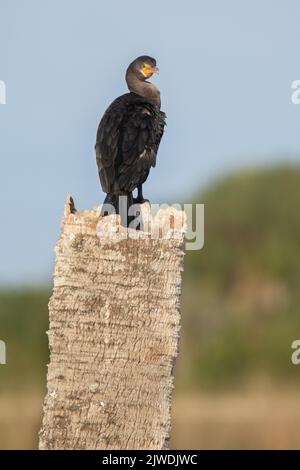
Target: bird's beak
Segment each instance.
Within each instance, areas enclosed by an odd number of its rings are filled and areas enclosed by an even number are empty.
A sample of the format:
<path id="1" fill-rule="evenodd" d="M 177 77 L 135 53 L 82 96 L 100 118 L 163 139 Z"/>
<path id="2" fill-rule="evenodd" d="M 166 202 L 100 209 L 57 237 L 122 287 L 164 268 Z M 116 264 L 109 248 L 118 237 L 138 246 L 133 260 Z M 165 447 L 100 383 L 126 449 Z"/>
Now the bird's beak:
<path id="1" fill-rule="evenodd" d="M 158 67 L 151 67 L 151 73 L 153 74 L 157 73 L 155 74 L 159 74 L 159 70 Z"/>

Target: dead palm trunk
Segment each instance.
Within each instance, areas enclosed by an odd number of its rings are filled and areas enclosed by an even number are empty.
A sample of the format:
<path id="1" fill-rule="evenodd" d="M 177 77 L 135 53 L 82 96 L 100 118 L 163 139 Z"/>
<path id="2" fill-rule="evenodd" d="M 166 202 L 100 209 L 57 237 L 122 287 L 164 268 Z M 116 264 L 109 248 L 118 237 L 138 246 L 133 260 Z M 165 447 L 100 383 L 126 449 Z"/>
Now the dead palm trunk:
<path id="1" fill-rule="evenodd" d="M 76 212 L 71 198 L 67 201 L 62 226 L 62 233 L 56 247 L 56 263 L 54 277 L 54 290 L 49 304 L 50 326 L 49 330 L 50 358 L 47 380 L 48 391 L 45 399 L 43 424 L 40 434 L 40 449 L 167 449 L 170 430 L 170 412 L 174 362 L 177 355 L 180 317 L 179 308 L 183 259 L 184 213 L 171 208 L 160 211 L 155 224 L 151 219 L 152 229 L 156 226 L 158 238 L 154 239 L 143 231 L 137 231 L 120 227 L 117 215 L 101 218 L 96 210 L 88 212 Z M 167 223 L 170 219 L 172 225 L 168 230 Z"/>

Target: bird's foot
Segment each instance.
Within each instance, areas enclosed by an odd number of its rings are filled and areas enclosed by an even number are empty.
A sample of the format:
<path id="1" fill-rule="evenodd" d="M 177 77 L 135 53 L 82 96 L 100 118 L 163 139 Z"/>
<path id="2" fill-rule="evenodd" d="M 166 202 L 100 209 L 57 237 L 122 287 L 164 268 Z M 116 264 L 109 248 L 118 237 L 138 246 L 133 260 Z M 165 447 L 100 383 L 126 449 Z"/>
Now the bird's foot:
<path id="1" fill-rule="evenodd" d="M 141 204 L 148 203 L 150 206 L 150 201 L 147 199 L 136 197 L 138 198 L 133 198 L 133 202 L 136 204 Z"/>

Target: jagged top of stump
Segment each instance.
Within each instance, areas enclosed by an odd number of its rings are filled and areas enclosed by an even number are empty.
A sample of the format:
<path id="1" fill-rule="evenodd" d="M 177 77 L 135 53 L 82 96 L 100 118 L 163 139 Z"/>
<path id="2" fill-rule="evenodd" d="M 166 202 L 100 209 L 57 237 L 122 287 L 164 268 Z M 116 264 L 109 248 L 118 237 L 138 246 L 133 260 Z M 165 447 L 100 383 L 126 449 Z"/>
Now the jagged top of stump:
<path id="1" fill-rule="evenodd" d="M 154 216 L 149 203 L 145 203 L 140 206 L 141 218 L 141 230 L 137 230 L 129 227 L 127 228 L 122 226 L 120 216 L 115 214 L 104 217 L 100 215 L 101 211 L 101 206 L 97 206 L 90 210 L 80 211 L 76 210 L 73 198 L 69 194 L 64 207 L 64 214 L 62 222 L 62 228 L 65 233 L 69 232 L 74 234 L 79 233 L 83 234 L 98 235 L 100 240 L 106 241 L 111 241 L 112 239 L 119 240 L 126 238 L 141 239 L 149 238 L 164 239 L 178 239 L 183 240 L 187 225 L 187 218 L 185 212 L 173 206 L 160 207 Z"/>

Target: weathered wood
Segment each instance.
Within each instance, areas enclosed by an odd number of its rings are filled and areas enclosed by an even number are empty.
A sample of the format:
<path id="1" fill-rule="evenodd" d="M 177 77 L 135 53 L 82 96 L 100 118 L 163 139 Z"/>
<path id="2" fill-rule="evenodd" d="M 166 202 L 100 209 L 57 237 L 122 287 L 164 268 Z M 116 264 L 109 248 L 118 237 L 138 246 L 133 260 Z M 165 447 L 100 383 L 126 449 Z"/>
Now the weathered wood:
<path id="1" fill-rule="evenodd" d="M 174 362 L 177 354 L 180 323 L 180 306 L 181 274 L 183 267 L 183 241 L 185 226 L 185 213 L 172 208 L 161 210 L 154 222 L 143 204 L 144 219 L 149 219 L 152 230 L 156 227 L 159 238 L 154 240 L 149 233 L 123 228 L 119 223 L 119 216 L 100 217 L 98 210 L 77 213 L 70 198 L 65 207 L 61 236 L 56 246 L 56 259 L 53 294 L 49 303 L 50 326 L 49 330 L 50 362 L 48 367 L 47 386 L 48 391 L 45 399 L 43 423 L 40 433 L 40 449 L 167 449 L 170 430 L 170 412 Z M 171 219 L 171 229 L 166 225 Z M 162 233 L 169 237 L 163 240 Z"/>

